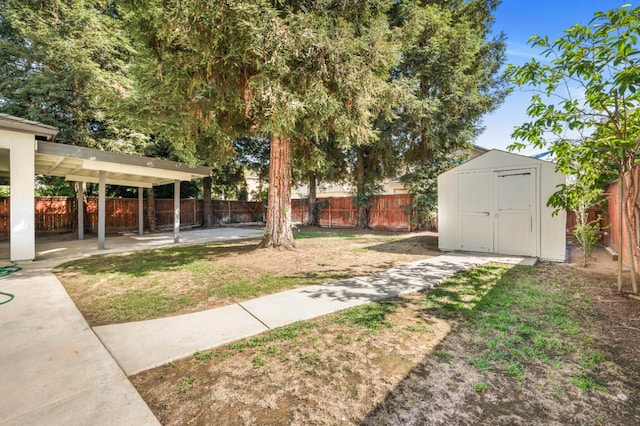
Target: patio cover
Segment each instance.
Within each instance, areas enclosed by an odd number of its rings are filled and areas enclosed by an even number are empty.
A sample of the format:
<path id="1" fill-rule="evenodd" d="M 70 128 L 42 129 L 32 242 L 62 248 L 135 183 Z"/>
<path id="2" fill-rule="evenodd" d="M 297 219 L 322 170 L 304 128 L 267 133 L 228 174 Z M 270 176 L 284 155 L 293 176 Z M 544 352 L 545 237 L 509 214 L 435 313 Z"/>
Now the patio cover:
<path id="1" fill-rule="evenodd" d="M 0 175 L 11 176 L 11 197 L 12 201 L 11 220 L 12 260 L 34 259 L 35 255 L 34 193 L 33 174 L 60 176 L 69 181 L 99 183 L 98 234 L 99 248 L 104 250 L 105 220 L 105 184 L 139 187 L 140 212 L 140 233 L 142 233 L 142 189 L 174 182 L 174 241 L 179 242 L 179 182 L 210 176 L 210 168 L 202 166 L 190 166 L 183 163 L 165 160 L 111 152 L 50 142 L 58 134 L 58 129 L 33 121 L 0 113 Z M 83 238 L 82 229 L 82 215 L 79 214 L 79 238 Z M 24 242 L 25 230 L 33 234 Z M 14 251 L 14 243 L 24 246 Z"/>

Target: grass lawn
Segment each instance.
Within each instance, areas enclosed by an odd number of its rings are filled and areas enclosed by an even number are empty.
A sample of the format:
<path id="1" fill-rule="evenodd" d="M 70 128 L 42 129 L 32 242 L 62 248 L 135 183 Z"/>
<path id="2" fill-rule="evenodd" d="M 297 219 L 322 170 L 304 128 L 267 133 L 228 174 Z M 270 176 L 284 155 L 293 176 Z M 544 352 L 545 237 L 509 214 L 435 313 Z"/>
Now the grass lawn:
<path id="1" fill-rule="evenodd" d="M 565 266 L 544 264 L 536 267 L 513 267 L 491 264 L 458 274 L 432 291 L 365 305 L 313 320 L 300 322 L 213 350 L 198 352 L 191 357 L 133 376 L 131 380 L 163 424 L 444 424 L 640 424 L 640 351 L 638 347 L 640 302 L 621 297 L 611 289 L 616 278 Z"/>
<path id="2" fill-rule="evenodd" d="M 72 261 L 53 270 L 91 326 L 149 319 L 192 312 L 221 306 L 292 288 L 326 282 L 383 271 L 397 264 L 430 257 L 436 253 L 437 245 L 435 237 L 429 233 L 401 233 L 343 230 L 303 229 L 295 234 L 299 250 L 285 251 L 257 249 L 258 240 L 190 246 L 99 256 Z"/>

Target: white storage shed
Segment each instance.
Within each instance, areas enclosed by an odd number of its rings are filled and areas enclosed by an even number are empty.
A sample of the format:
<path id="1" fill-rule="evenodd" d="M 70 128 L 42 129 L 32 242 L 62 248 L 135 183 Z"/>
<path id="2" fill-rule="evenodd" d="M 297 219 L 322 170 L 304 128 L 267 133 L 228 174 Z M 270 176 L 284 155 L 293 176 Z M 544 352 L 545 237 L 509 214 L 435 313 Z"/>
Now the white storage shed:
<path id="1" fill-rule="evenodd" d="M 566 213 L 562 211 L 553 216 L 554 208 L 546 206 L 549 197 L 558 190 L 557 186 L 566 182 L 565 176 L 555 171 L 555 165 L 549 162 L 503 151 L 492 150 L 440 175 L 438 179 L 438 209 L 439 249 L 447 251 L 457 250 L 537 257 L 544 260 L 564 261 L 566 257 Z"/>

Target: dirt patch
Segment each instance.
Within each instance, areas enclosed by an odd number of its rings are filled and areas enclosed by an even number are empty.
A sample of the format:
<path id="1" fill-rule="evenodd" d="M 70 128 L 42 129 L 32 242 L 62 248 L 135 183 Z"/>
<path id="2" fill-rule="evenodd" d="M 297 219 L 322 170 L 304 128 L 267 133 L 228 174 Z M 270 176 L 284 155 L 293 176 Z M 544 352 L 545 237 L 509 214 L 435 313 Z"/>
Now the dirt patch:
<path id="1" fill-rule="evenodd" d="M 570 424 L 593 425 L 640 425 L 640 348 L 637 344 L 640 334 L 640 302 L 621 295 L 616 289 L 616 265 L 602 248 L 598 248 L 586 268 L 581 266 L 582 259 L 574 246 L 569 246 L 571 260 L 579 263 L 538 265 L 532 275 L 543 282 L 559 282 L 566 291 L 572 292 L 572 307 L 566 312 L 577 320 L 576 335 L 569 337 L 560 344 L 573 349 L 564 356 L 542 361 L 533 357 L 513 374 L 490 367 L 485 370 L 473 365 L 473 354 L 482 347 L 477 330 L 472 327 L 457 327 L 435 349 L 440 352 L 454 355 L 447 359 L 430 354 L 367 417 L 362 424 L 423 425 L 478 424 L 521 425 L 561 425 Z M 588 366 L 595 353 L 601 361 Z"/>
<path id="2" fill-rule="evenodd" d="M 449 326 L 446 322 L 419 315 L 420 296 L 415 295 L 401 300 L 402 309 L 397 309 L 385 317 L 385 323 L 376 330 L 350 325 L 346 320 L 333 316 L 313 321 L 297 335 L 241 348 L 228 347 L 215 349 L 132 377 L 132 381 L 163 424 L 174 425 L 191 424 L 352 424 L 365 417 L 375 401 L 382 401 L 395 385 L 417 365 L 425 354 L 447 334 Z"/>
<path id="3" fill-rule="evenodd" d="M 133 383 L 163 424 L 392 424 L 397 425 L 510 424 L 640 424 L 640 302 L 622 296 L 615 291 L 615 275 L 598 262 L 613 262 L 605 257 L 594 259 L 586 269 L 568 264 L 542 264 L 533 268 L 514 268 L 502 284 L 480 291 L 474 275 L 459 286 L 469 293 L 459 294 L 444 286 L 439 293 L 416 294 L 294 325 L 232 345 L 205 352 L 132 377 Z M 495 329 L 482 328 L 481 323 L 491 316 Z M 509 293 L 511 286 L 519 288 L 519 293 Z M 540 293 L 537 299 L 529 296 L 533 291 Z"/>

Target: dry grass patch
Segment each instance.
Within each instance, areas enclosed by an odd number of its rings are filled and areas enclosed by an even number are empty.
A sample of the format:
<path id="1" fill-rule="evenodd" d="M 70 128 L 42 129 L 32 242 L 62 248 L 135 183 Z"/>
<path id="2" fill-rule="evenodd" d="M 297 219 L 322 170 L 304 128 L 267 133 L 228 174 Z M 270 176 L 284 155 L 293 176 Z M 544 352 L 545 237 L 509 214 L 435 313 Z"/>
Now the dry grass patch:
<path id="1" fill-rule="evenodd" d="M 341 279 L 383 271 L 401 263 L 427 258 L 436 254 L 437 238 L 431 233 L 400 233 L 344 230 L 338 231 L 313 229 L 296 232 L 298 249 L 290 251 L 257 249 L 257 240 L 228 243 L 191 246 L 99 256 L 79 260 L 62 265 L 54 271 L 91 326 L 149 319 L 198 311 L 213 308 L 296 287 L 335 281 Z"/>
<path id="2" fill-rule="evenodd" d="M 448 323 L 420 312 L 421 295 L 414 295 L 388 302 L 369 304 L 316 320 L 296 323 L 259 336 L 216 349 L 197 353 L 192 357 L 131 377 L 133 382 L 163 424 L 171 425 L 194 424 L 352 424 L 364 418 L 375 404 L 383 401 L 388 394 L 451 329 Z"/>

